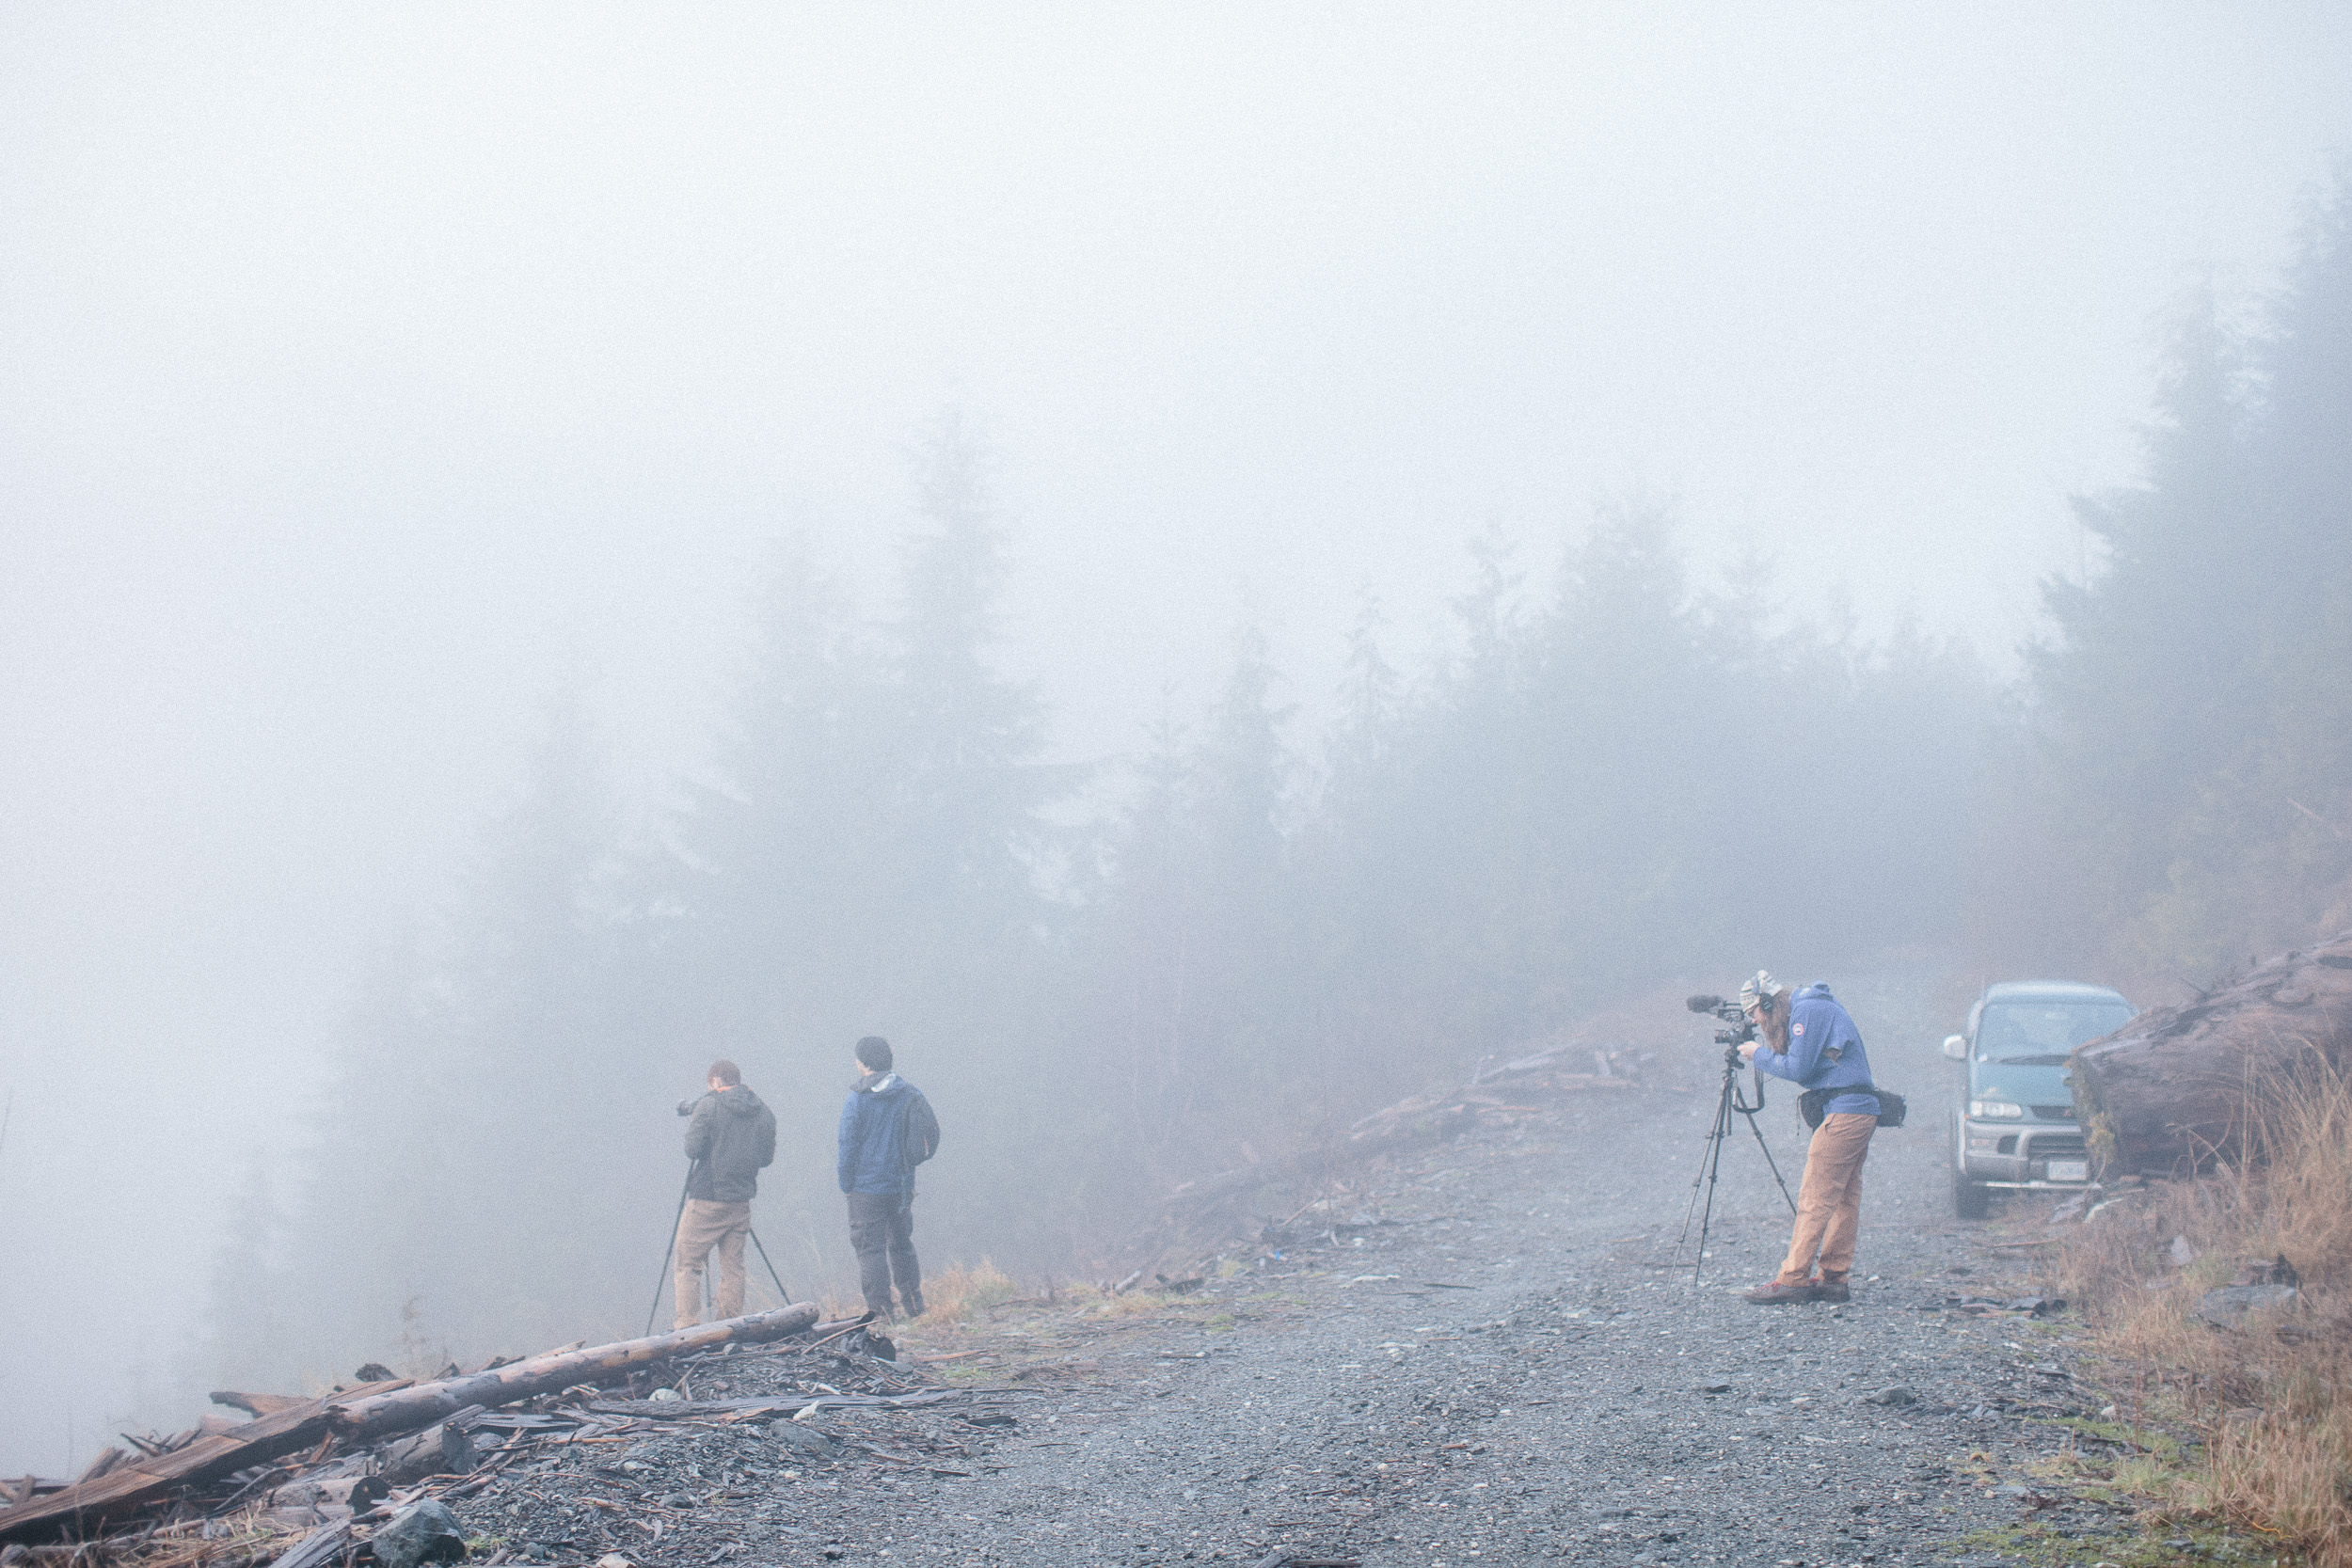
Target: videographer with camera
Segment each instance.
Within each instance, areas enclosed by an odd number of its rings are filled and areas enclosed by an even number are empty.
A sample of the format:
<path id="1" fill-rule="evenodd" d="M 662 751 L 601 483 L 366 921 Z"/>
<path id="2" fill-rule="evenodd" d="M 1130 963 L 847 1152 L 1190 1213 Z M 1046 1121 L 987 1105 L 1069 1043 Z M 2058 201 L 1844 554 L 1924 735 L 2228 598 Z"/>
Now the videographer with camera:
<path id="1" fill-rule="evenodd" d="M 680 1115 L 691 1117 L 685 1135 L 685 1151 L 691 1161 L 675 1242 L 675 1327 L 683 1329 L 700 1323 L 706 1260 L 715 1247 L 718 1257 L 716 1308 L 720 1320 L 742 1314 L 745 1285 L 745 1240 L 750 1231 L 750 1201 L 755 1194 L 757 1172 L 773 1162 L 776 1134 L 775 1116 L 742 1081 L 736 1063 L 721 1058 L 707 1070 L 707 1093 L 677 1107 Z"/>
<path id="2" fill-rule="evenodd" d="M 1791 1082 L 1804 1090 L 1804 1119 L 1817 1125 L 1806 1154 L 1789 1251 L 1775 1279 L 1745 1293 L 1745 1300 L 1760 1305 L 1815 1301 L 1846 1302 L 1859 1221 L 1863 1165 L 1882 1109 L 1859 1031 L 1849 1014 L 1821 983 L 1791 992 L 1761 969 L 1740 988 L 1740 1005 L 1763 1037 L 1740 1044 L 1740 1055 L 1760 1071 Z"/>

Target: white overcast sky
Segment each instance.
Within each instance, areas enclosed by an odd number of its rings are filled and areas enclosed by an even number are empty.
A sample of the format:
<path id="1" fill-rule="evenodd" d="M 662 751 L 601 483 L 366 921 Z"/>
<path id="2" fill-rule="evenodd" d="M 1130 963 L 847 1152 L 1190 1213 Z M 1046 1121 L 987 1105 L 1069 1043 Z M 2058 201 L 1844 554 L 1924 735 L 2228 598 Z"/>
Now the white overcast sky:
<path id="1" fill-rule="evenodd" d="M 108 1416 L 183 1417 L 176 1336 L 228 1182 L 295 1123 L 335 1015 L 372 947 L 440 900 L 552 698 L 579 694 L 602 720 L 624 784 L 644 795 L 695 761 L 750 582 L 793 528 L 883 606 L 911 431 L 951 404 L 990 431 L 1018 565 L 1007 665 L 1042 684 L 1070 755 L 1116 753 L 1164 701 L 1199 699 L 1253 603 L 1310 718 L 1326 697 L 1361 587 L 1383 595 L 1408 665 L 1430 649 L 1475 531 L 1503 529 L 1536 574 L 1600 498 L 1671 497 L 1701 560 L 1770 547 L 1798 605 L 1843 596 L 1868 630 L 1913 613 L 2003 659 L 2029 629 L 2036 578 L 2079 560 L 2065 498 L 2129 476 L 2165 306 L 2201 276 L 2242 296 L 2265 286 L 2352 119 L 2352 13 L 2335 5 L 787 6 L 123 6 L 17 2 L 0 19 L 0 1085 L 15 1098 L 0 1173 L 0 1341 L 43 1350 L 0 1367 L 0 1470 L 63 1465 L 67 1356 L 128 1359 L 147 1382 L 79 1393 L 77 1463 Z"/>

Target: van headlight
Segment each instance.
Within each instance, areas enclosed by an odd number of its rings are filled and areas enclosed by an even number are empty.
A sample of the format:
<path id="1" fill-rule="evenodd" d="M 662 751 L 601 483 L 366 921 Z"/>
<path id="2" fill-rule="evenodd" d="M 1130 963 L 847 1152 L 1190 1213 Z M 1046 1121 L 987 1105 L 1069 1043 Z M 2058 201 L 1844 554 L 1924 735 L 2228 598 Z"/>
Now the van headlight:
<path id="1" fill-rule="evenodd" d="M 2022 1119 L 2025 1114 L 2022 1106 L 2008 1101 L 1994 1100 L 1977 1100 L 1969 1101 L 1968 1114 L 1970 1117 L 1979 1119 Z"/>

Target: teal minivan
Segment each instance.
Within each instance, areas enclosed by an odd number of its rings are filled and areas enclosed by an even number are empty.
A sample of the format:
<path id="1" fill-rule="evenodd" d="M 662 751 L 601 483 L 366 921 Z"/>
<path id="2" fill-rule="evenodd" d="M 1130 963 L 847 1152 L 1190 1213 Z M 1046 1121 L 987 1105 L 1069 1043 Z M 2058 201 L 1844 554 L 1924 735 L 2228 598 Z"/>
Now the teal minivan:
<path id="1" fill-rule="evenodd" d="M 1988 987 L 1970 1010 L 1964 1033 L 1947 1037 L 1944 1054 L 1965 1066 L 1963 1105 L 1952 1115 L 1952 1193 L 1955 1214 L 1963 1219 L 1985 1218 L 1994 1190 L 2080 1189 L 2092 1185 L 2089 1153 L 2065 1070 L 2074 1049 L 2119 1029 L 2135 1015 L 2129 1002 L 2113 990 L 2074 981 L 2000 982 Z"/>

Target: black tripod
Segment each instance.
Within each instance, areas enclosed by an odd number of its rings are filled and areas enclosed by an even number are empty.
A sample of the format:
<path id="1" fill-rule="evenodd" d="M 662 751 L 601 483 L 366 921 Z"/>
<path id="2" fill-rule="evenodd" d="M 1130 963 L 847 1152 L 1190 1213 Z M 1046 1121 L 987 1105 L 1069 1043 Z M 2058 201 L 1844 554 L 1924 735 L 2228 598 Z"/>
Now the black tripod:
<path id="1" fill-rule="evenodd" d="M 671 1263 L 693 1175 L 691 1166 L 682 1190 L 671 1237 L 667 1244 L 649 1309 L 645 1334 L 651 1336 L 663 1285 L 671 1279 Z M 789 1304 L 791 1299 L 756 1232 L 747 1227 L 747 1232 L 775 1285 L 781 1304 Z M 714 1266 L 710 1260 L 706 1259 L 706 1269 Z"/>
<path id="2" fill-rule="evenodd" d="M 1695 1212 L 1700 1225 L 1697 1253 L 1693 1260 L 1692 1284 L 1698 1284 L 1704 1259 L 1724 1144 L 1730 1138 L 1733 1114 L 1745 1117 L 1792 1214 L 1797 1209 L 1755 1118 L 1766 1106 L 1760 1072 L 1756 1081 L 1756 1100 L 1752 1105 L 1741 1096 L 1737 1075 L 1743 1064 L 1736 1042 L 1726 1044 L 1721 1085 L 1714 1118 L 1706 1138 L 1706 1150 L 1698 1175 L 1693 1181 L 1693 1194 L 1676 1249 L 1677 1256 L 1689 1236 L 1692 1217 Z M 1724 1033 L 1717 1034 L 1719 1042 L 1727 1038 Z M 1702 1209 L 1700 1189 L 1703 1185 L 1705 1201 Z"/>

